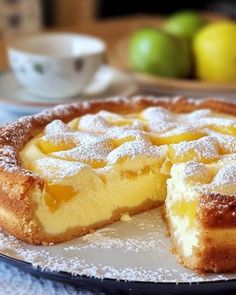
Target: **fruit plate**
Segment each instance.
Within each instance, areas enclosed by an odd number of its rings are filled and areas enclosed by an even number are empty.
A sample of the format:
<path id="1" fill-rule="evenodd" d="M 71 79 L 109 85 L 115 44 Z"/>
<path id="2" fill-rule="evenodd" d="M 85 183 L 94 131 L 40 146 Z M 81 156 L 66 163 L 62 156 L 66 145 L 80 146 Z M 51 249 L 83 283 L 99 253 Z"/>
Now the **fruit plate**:
<path id="1" fill-rule="evenodd" d="M 149 94 L 162 95 L 179 95 L 179 94 L 197 98 L 202 97 L 211 97 L 224 98 L 232 100 L 236 98 L 236 83 L 222 83 L 208 82 L 191 79 L 182 79 L 166 78 L 152 75 L 144 73 L 139 73 L 131 70 L 128 59 L 128 48 L 129 38 L 124 38 L 119 41 L 113 53 L 112 60 L 116 60 L 117 66 L 130 72 L 130 73 L 136 80 L 140 88 L 140 92 Z"/>
<path id="2" fill-rule="evenodd" d="M 191 294 L 206 294 L 204 292 L 211 294 L 224 291 L 231 292 L 236 291 L 236 273 L 226 274 L 210 274 L 200 275 L 180 265 L 171 250 L 172 245 L 164 222 L 162 218 L 162 209 L 159 208 L 134 216 L 128 221 L 120 221 L 95 232 L 71 241 L 51 246 L 34 246 L 26 244 L 0 231 L 0 255 L 1 259 L 35 275 L 69 283 L 91 291 L 103 291 L 112 294 Z"/>
<path id="3" fill-rule="evenodd" d="M 211 97 L 224 98 L 232 100 L 236 99 L 236 83 L 225 83 L 203 82 L 192 79 L 186 80 L 188 79 L 177 79 L 165 78 L 157 76 L 147 75 L 149 74 L 134 73 L 135 78 L 139 82 L 141 90 L 146 93 L 151 93 L 168 94 L 172 95 L 176 94 L 180 94 L 192 97 Z"/>
<path id="4" fill-rule="evenodd" d="M 141 92 L 149 94 L 162 95 L 184 95 L 192 97 L 215 97 L 224 98 L 232 100 L 235 99 L 236 93 L 236 83 L 225 83 L 207 82 L 194 79 L 183 79 L 167 78 L 133 71 L 130 65 L 128 53 L 129 49 L 129 41 L 133 32 L 138 29 L 144 27 L 161 27 L 163 20 L 158 18 L 152 19 L 135 26 L 133 25 L 127 34 L 120 38 L 116 43 L 110 52 L 112 64 L 119 68 L 130 72 L 139 84 Z M 218 20 L 225 20 L 226 18 L 221 15 L 215 14 L 205 14 L 202 15 L 206 20 L 210 22 Z"/>

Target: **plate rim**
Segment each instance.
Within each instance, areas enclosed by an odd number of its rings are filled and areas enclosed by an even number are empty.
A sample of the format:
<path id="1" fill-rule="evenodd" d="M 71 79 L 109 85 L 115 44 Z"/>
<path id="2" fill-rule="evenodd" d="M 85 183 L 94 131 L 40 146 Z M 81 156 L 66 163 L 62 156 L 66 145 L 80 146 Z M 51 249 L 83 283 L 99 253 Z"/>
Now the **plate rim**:
<path id="1" fill-rule="evenodd" d="M 218 91 L 227 93 L 231 93 L 236 91 L 236 83 L 234 82 L 224 83 L 220 83 L 204 81 L 200 81 L 192 79 L 179 79 L 157 76 L 146 73 L 143 73 L 139 72 L 129 69 L 130 73 L 134 75 L 134 76 L 140 84 L 147 85 L 155 87 L 167 87 L 173 89 L 171 90 L 180 91 L 185 90 L 198 91 L 202 91 L 209 92 Z"/>
<path id="2" fill-rule="evenodd" d="M 70 104 L 85 100 L 89 100 L 93 98 L 93 97 L 96 98 L 96 95 L 89 97 L 82 93 L 74 96 L 70 98 L 65 98 L 62 100 L 55 101 L 51 102 L 47 102 L 42 99 L 42 101 L 18 100 L 14 98 L 8 99 L 3 97 L 0 92 L 0 103 L 1 103 L 18 106 L 27 107 L 33 107 L 37 108 L 41 107 L 46 108 L 51 108 L 57 106 L 57 105 Z M 138 90 L 138 86 L 135 80 L 135 79 L 129 72 L 122 69 L 117 68 L 112 65 L 107 64 L 104 66 L 108 67 L 113 71 L 117 71 L 127 76 L 130 76 L 130 80 L 132 80 L 133 81 L 135 85 L 133 85 L 133 92 L 137 92 Z M 6 74 L 10 74 L 14 76 L 14 72 L 12 70 L 8 69 L 6 70 L 0 70 L 0 77 Z M 126 95 L 128 96 L 133 95 L 128 92 Z M 125 94 L 127 91 L 126 89 Z"/>
<path id="3" fill-rule="evenodd" d="M 28 267 L 32 269 L 30 271 L 42 274 L 49 274 L 50 277 L 55 277 L 55 278 L 62 275 L 67 276 L 68 279 L 71 278 L 82 280 L 94 280 L 102 282 L 126 283 L 136 284 L 155 285 L 169 285 L 173 286 L 192 285 L 190 286 L 197 285 L 211 285 L 219 283 L 235 283 L 235 287 L 236 285 L 236 278 L 230 279 L 223 279 L 210 281 L 188 282 L 158 282 L 145 281 L 125 280 L 121 279 L 117 280 L 113 278 L 106 278 L 90 277 L 85 275 L 75 274 L 65 271 L 54 271 L 47 268 L 43 269 L 42 267 L 38 266 L 33 266 L 32 263 L 16 258 L 10 256 L 6 254 L 0 253 L 0 260 L 11 264 L 15 266 L 19 266 L 21 269 L 21 265 L 24 268 Z"/>

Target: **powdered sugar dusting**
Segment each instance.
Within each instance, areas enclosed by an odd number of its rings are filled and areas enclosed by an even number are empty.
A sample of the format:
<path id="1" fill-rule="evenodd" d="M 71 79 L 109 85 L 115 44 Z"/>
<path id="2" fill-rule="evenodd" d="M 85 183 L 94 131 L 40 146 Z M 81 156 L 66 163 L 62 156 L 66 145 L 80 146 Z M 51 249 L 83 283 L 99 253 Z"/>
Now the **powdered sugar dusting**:
<path id="1" fill-rule="evenodd" d="M 110 172 L 114 164 L 138 158 L 143 162 L 157 164 L 170 156 L 167 145 L 158 145 L 158 136 L 162 139 L 171 138 L 177 139 L 182 138 L 179 143 L 172 144 L 171 148 L 174 152 L 174 158 L 179 162 L 192 161 L 186 166 L 184 178 L 192 183 L 207 184 L 207 189 L 223 191 L 224 184 L 220 189 L 219 184 L 210 183 L 213 177 L 204 164 L 197 164 L 196 162 L 210 163 L 220 161 L 223 166 L 222 155 L 236 152 L 236 137 L 231 134 L 234 130 L 236 123 L 232 116 L 223 116 L 208 109 L 196 110 L 190 113 L 175 113 L 161 106 L 146 107 L 142 112 L 124 115 L 102 110 L 94 114 L 86 114 L 77 119 L 74 124 L 66 124 L 59 120 L 55 120 L 46 126 L 41 140 L 50 142 L 55 145 L 61 144 L 62 148 L 47 154 L 45 158 L 36 160 L 37 172 L 51 181 L 55 178 L 56 182 L 75 175 L 86 166 L 94 172 L 106 174 Z M 122 103 L 129 103 L 124 99 Z M 68 149 L 67 143 L 71 145 Z"/>
<path id="2" fill-rule="evenodd" d="M 212 115 L 212 111 L 209 109 L 199 109 L 201 110 L 194 111 L 188 114 L 182 115 L 184 116 L 184 120 L 187 120 L 191 122 L 196 122 L 196 121 L 201 119 L 206 118 Z"/>
<path id="3" fill-rule="evenodd" d="M 177 136 L 182 134 L 191 133 L 197 132 L 196 127 L 190 125 L 186 125 L 180 124 L 175 128 L 162 134 L 163 137 L 172 136 Z"/>
<path id="4" fill-rule="evenodd" d="M 218 135 L 220 134 L 214 136 L 216 137 L 220 148 L 223 152 L 224 153 L 236 153 L 236 137 L 228 135 Z"/>
<path id="5" fill-rule="evenodd" d="M 184 168 L 183 174 L 183 178 L 187 181 L 194 183 L 207 183 L 211 181 L 211 175 L 206 165 L 205 164 L 192 161 L 188 161 L 190 162 L 187 162 Z"/>
<path id="6" fill-rule="evenodd" d="M 88 166 L 84 164 L 77 162 L 70 162 L 63 160 L 46 157 L 41 159 L 36 160 L 35 165 L 38 173 L 42 174 L 45 177 L 50 181 L 53 182 L 59 182 L 63 179 L 68 178 L 72 176 L 77 175 L 80 171 L 86 167 Z"/>
<path id="7" fill-rule="evenodd" d="M 48 134 L 58 134 L 56 135 L 62 134 L 66 132 L 72 131 L 72 130 L 68 125 L 64 123 L 60 120 L 55 120 L 49 124 L 45 127 L 45 133 Z"/>
<path id="8" fill-rule="evenodd" d="M 93 115 L 89 114 L 82 117 L 81 118 L 79 124 L 79 128 L 82 130 L 97 132 L 99 133 L 104 132 L 110 127 L 113 126 L 107 120 L 98 114 L 99 115 Z"/>
<path id="9" fill-rule="evenodd" d="M 57 152 L 52 153 L 53 156 L 58 157 L 62 159 L 73 161 L 89 162 L 90 161 L 106 161 L 107 156 L 113 149 L 112 145 L 111 144 L 110 145 L 108 140 L 105 140 L 101 141 L 97 141 L 96 144 L 93 141 L 91 144 L 91 141 L 84 144 L 67 151 L 63 151 Z"/>
<path id="10" fill-rule="evenodd" d="M 228 127 L 236 127 L 236 123 L 235 119 L 224 118 L 218 117 L 212 117 L 210 118 L 206 118 L 201 120 L 202 124 L 204 124 L 206 126 L 212 125 Z"/>
<path id="11" fill-rule="evenodd" d="M 228 164 L 221 168 L 215 176 L 209 188 L 208 189 L 212 192 L 221 192 L 219 193 L 234 195 L 236 192 L 236 163 L 232 164 Z"/>
<path id="12" fill-rule="evenodd" d="M 131 142 L 127 142 L 123 144 L 122 145 L 111 152 L 109 154 L 107 158 L 108 162 L 111 163 L 115 163 L 120 159 L 124 157 L 127 157 L 132 158 L 139 155 L 145 155 L 149 157 L 153 157 L 159 159 L 163 158 L 166 152 L 166 149 L 162 147 L 158 147 L 150 145 L 142 141 L 135 141 Z"/>
<path id="13" fill-rule="evenodd" d="M 221 169 L 220 170 L 217 174 L 214 180 L 215 184 L 216 183 L 230 184 L 235 183 L 236 186 L 236 164 L 229 164 L 227 165 Z"/>
<path id="14" fill-rule="evenodd" d="M 106 132 L 106 136 L 109 138 L 116 139 L 130 139 L 130 141 L 134 140 L 145 141 L 149 143 L 151 143 L 150 142 L 147 136 L 147 133 L 146 133 L 141 130 L 133 130 L 122 127 L 118 128 L 114 127 L 115 128 L 110 129 Z"/>
<path id="15" fill-rule="evenodd" d="M 142 117 L 147 120 L 148 126 L 150 130 L 151 131 L 159 133 L 166 132 L 176 127 L 178 127 L 178 123 L 176 122 L 175 121 L 175 116 L 171 112 L 166 109 L 162 107 L 149 107 L 142 112 Z"/>
<path id="16" fill-rule="evenodd" d="M 187 141 L 181 142 L 183 143 L 175 144 L 174 147 L 176 152 L 176 156 L 181 157 L 186 154 L 192 151 L 194 152 L 194 154 L 192 158 L 192 160 L 197 161 L 210 160 L 217 159 L 219 156 L 218 146 L 217 141 L 214 137 L 210 137 L 209 136 L 201 138 L 200 139 L 188 142 Z"/>

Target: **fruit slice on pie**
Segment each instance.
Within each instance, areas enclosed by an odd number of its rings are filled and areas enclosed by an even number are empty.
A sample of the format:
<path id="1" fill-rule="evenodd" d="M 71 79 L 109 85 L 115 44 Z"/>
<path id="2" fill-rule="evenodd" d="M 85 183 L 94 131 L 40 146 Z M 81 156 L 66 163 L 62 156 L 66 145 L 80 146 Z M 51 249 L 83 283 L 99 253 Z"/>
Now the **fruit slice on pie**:
<path id="1" fill-rule="evenodd" d="M 0 223 L 2 227 L 24 241 L 35 244 L 48 244 L 68 240 L 118 220 L 123 213 L 135 214 L 164 204 L 171 235 L 178 254 L 184 264 L 194 269 L 209 271 L 226 271 L 236 269 L 236 241 L 235 237 L 236 221 L 236 186 L 236 159 L 236 141 L 232 128 L 236 122 L 234 115 L 236 107 L 226 102 L 200 100 L 196 105 L 193 101 L 181 98 L 173 100 L 168 99 L 135 98 L 100 101 L 66 106 L 31 117 L 23 119 L 2 129 L 0 133 Z"/>

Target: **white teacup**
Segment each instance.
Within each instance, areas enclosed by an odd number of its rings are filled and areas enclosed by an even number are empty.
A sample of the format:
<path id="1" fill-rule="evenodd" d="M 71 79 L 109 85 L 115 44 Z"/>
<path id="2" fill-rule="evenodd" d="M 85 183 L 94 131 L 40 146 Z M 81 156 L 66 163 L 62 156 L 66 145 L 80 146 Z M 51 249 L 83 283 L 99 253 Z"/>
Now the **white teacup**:
<path id="1" fill-rule="evenodd" d="M 19 82 L 31 92 L 46 98 L 61 98 L 70 97 L 80 93 L 84 87 L 88 85 L 99 67 L 102 63 L 106 49 L 105 43 L 100 39 L 86 35 L 67 33 L 44 33 L 35 35 L 19 38 L 10 43 L 8 47 L 8 55 L 10 64 Z"/>

